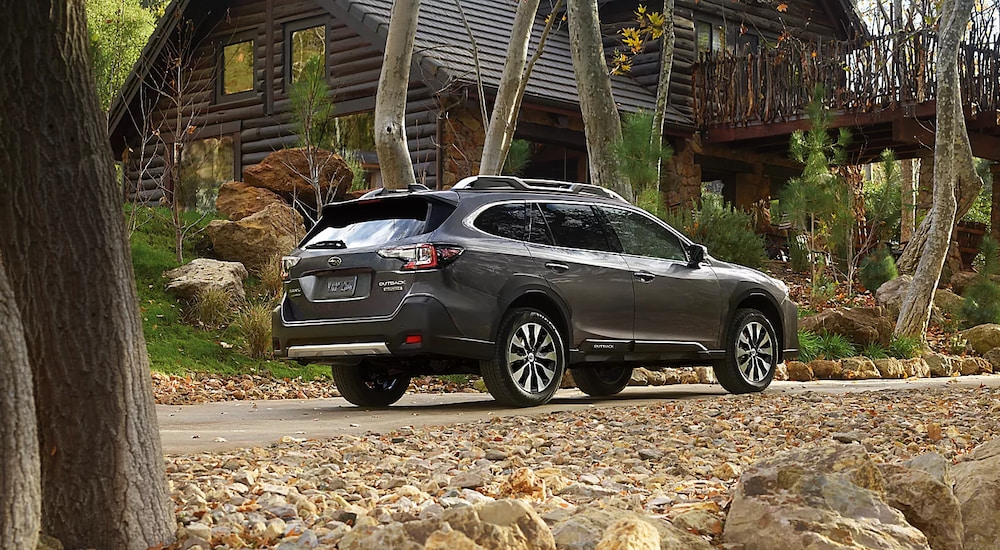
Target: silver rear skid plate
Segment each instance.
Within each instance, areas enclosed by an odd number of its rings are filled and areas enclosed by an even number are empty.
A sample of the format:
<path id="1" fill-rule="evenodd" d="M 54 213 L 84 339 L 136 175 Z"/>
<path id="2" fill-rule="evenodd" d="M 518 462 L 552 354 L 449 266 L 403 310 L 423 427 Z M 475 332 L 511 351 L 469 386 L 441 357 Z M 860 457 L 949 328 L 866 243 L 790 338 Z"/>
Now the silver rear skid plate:
<path id="1" fill-rule="evenodd" d="M 391 354 L 385 342 L 374 342 L 370 343 L 355 343 L 341 344 L 289 346 L 288 351 L 288 358 L 295 358 L 331 357 L 352 356 L 383 355 Z"/>

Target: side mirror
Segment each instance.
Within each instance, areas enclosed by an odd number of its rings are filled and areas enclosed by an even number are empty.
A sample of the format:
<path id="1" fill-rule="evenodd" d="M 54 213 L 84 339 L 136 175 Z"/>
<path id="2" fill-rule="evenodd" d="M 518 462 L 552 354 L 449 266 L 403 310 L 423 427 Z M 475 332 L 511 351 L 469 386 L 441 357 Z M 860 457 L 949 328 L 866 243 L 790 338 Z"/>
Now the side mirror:
<path id="1" fill-rule="evenodd" d="M 693 244 L 688 247 L 689 259 L 688 267 L 697 268 L 702 262 L 704 262 L 707 255 L 707 249 L 704 245 L 698 244 Z"/>

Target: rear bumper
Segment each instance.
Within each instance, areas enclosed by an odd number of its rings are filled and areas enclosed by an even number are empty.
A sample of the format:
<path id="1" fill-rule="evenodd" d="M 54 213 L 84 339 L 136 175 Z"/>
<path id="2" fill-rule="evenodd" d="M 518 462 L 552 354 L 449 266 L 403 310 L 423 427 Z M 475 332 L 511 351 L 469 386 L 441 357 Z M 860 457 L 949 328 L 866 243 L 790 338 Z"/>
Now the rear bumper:
<path id="1" fill-rule="evenodd" d="M 490 358 L 493 354 L 493 343 L 465 337 L 441 302 L 429 295 L 414 295 L 406 298 L 394 314 L 388 317 L 311 321 L 292 321 L 287 319 L 284 300 L 272 313 L 272 340 L 275 357 L 317 362 L 347 360 L 369 357 L 410 357 L 422 355 L 480 359 Z M 413 342 L 416 336 L 420 337 L 418 342 Z"/>

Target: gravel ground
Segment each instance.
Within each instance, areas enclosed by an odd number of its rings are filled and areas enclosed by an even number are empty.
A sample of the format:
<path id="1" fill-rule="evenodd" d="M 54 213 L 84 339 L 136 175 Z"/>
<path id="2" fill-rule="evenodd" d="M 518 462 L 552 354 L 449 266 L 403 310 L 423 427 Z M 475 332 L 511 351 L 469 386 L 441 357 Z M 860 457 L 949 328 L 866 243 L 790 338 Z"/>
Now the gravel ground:
<path id="1" fill-rule="evenodd" d="M 277 445 L 221 454 L 168 456 L 168 473 L 180 528 L 176 548 L 238 548 L 242 547 L 331 548 L 355 526 L 431 517 L 449 507 L 508 497 L 527 498 L 547 522 L 554 523 L 578 506 L 599 506 L 631 509 L 671 519 L 717 544 L 733 488 L 742 470 L 759 458 L 787 449 L 832 439 L 863 444 L 878 462 L 895 462 L 933 450 L 952 460 L 999 434 L 1000 390 L 951 388 L 834 394 L 720 396 L 694 401 L 499 418 L 490 421 L 417 429 L 404 426 L 392 432 L 340 437 L 323 441 L 285 438 Z M 543 483 L 512 483 L 511 476 L 522 479 L 528 468 Z M 680 516 L 701 519 L 680 522 Z"/>

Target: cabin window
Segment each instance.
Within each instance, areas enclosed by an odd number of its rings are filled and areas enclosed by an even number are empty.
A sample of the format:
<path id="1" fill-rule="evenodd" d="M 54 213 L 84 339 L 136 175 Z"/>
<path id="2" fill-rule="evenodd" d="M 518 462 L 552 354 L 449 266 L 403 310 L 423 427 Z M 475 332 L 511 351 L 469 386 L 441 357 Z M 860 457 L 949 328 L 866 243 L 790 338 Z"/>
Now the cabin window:
<path id="1" fill-rule="evenodd" d="M 222 95 L 231 95 L 254 91 L 255 87 L 254 54 L 254 42 L 252 39 L 238 42 L 224 46 L 222 53 L 221 67 Z"/>
<path id="2" fill-rule="evenodd" d="M 289 65 L 288 82 L 295 82 L 305 69 L 310 58 L 318 57 L 325 60 L 326 48 L 326 25 L 322 24 L 291 30 L 288 35 L 289 53 L 288 59 Z"/>
<path id="3" fill-rule="evenodd" d="M 181 182 L 179 190 L 181 201 L 186 208 L 195 209 L 201 212 L 215 212 L 215 201 L 218 195 L 218 190 L 222 183 L 234 181 L 234 162 L 233 137 L 226 135 L 221 137 L 196 140 L 184 144 L 180 167 Z"/>
<path id="4" fill-rule="evenodd" d="M 696 37 L 698 50 L 698 54 L 719 53 L 727 50 L 726 38 L 725 27 L 722 23 L 703 21 L 696 21 Z"/>

